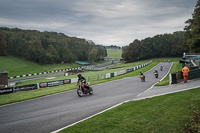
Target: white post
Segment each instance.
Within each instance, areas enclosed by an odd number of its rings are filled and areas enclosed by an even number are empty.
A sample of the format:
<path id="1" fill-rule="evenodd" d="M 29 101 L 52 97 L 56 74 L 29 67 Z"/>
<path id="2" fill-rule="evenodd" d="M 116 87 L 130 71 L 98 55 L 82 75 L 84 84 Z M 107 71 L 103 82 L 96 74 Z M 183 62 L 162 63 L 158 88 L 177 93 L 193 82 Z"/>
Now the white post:
<path id="1" fill-rule="evenodd" d="M 40 89 L 39 83 L 37 83 L 37 89 Z"/>

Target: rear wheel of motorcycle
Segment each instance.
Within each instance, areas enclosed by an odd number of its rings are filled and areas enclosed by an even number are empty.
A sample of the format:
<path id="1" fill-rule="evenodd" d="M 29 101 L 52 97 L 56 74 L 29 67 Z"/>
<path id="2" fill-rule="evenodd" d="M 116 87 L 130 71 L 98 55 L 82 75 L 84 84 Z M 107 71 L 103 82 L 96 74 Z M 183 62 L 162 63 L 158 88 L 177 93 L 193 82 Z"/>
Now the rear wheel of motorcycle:
<path id="1" fill-rule="evenodd" d="M 92 95 L 93 94 L 93 90 L 90 86 L 89 89 L 90 89 L 89 94 Z"/>
<path id="2" fill-rule="evenodd" d="M 78 96 L 82 97 L 83 95 L 83 94 L 82 90 L 78 89 L 77 88 L 77 92 Z"/>

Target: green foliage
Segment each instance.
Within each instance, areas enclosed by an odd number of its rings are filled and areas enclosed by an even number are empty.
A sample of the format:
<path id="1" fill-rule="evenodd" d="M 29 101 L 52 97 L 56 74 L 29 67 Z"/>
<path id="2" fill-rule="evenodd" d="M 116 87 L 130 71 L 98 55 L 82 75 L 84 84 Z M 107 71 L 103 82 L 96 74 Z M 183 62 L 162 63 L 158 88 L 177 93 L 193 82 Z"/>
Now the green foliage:
<path id="1" fill-rule="evenodd" d="M 185 36 L 184 47 L 185 45 L 187 52 L 189 48 L 189 52 L 193 52 L 196 53 L 200 52 L 200 24 L 200 0 L 198 0 L 195 7 L 194 12 L 192 15 L 192 19 L 188 19 L 185 23 L 187 24 L 184 29 L 186 31 Z"/>
<path id="2" fill-rule="evenodd" d="M 6 54 L 6 47 L 5 34 L 4 33 L 0 31 L 0 56 L 5 56 Z"/>
<path id="3" fill-rule="evenodd" d="M 10 29 L 8 28 L 0 28 L 0 44 L 4 51 L 0 53 L 5 53 L 5 49 L 7 51 L 9 55 L 11 55 L 15 56 L 42 64 L 46 64 L 61 63 L 63 60 L 65 63 L 69 63 L 77 61 L 77 60 L 82 61 L 88 61 L 89 59 L 93 61 L 96 61 L 103 58 L 104 57 L 106 57 L 106 48 L 100 45 L 96 45 L 92 42 L 87 41 L 84 39 L 82 39 L 74 37 L 69 37 L 61 33 L 51 32 L 41 32 L 33 30 Z M 89 52 L 90 54 L 92 50 L 93 54 L 94 54 L 94 50 L 96 55 L 94 56 L 90 56 L 89 58 Z M 5 34 L 5 40 L 1 33 Z M 6 43 L 7 44 L 6 49 L 4 48 Z M 4 41 L 2 44 L 2 40 Z"/>
<path id="4" fill-rule="evenodd" d="M 190 124 L 184 126 L 184 129 L 180 132 L 183 133 L 198 133 L 200 130 L 200 111 L 199 110 L 195 110 L 197 111 L 194 111 L 194 114 L 190 120 Z"/>
<path id="5" fill-rule="evenodd" d="M 181 32 L 174 32 L 173 34 L 169 34 L 157 35 L 152 38 L 147 38 L 143 40 L 139 41 L 140 40 L 136 40 L 130 44 L 129 45 L 129 46 L 123 48 L 123 51 L 122 56 L 125 61 L 130 62 L 152 58 L 165 57 L 178 57 L 182 56 L 183 50 L 182 45 L 184 33 L 184 32 L 179 31 Z"/>

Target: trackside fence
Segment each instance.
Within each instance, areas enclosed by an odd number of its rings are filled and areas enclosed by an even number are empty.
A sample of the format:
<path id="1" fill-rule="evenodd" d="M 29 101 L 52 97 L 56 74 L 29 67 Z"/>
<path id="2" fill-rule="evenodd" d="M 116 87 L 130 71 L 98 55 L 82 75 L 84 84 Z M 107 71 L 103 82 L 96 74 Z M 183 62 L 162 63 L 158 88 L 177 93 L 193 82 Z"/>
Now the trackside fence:
<path id="1" fill-rule="evenodd" d="M 132 68 L 128 69 L 115 72 L 111 73 L 107 73 L 105 78 L 107 79 L 110 78 L 120 75 L 134 71 L 144 67 L 152 63 L 152 61 L 145 63 Z"/>
<path id="2" fill-rule="evenodd" d="M 170 79 L 169 77 L 169 82 L 170 84 L 174 84 L 178 83 L 183 82 L 183 75 L 182 71 L 177 71 L 179 72 L 170 73 L 169 75 Z M 200 68 L 196 69 L 194 69 L 189 71 L 188 75 L 188 79 L 190 80 L 198 78 L 200 78 Z"/>
<path id="3" fill-rule="evenodd" d="M 75 83 L 77 82 L 78 78 L 71 78 L 73 79 L 69 79 L 54 81 L 44 82 L 35 84 L 25 85 L 12 87 L 2 88 L 0 90 L 0 95 L 5 94 L 17 92 L 24 91 L 32 90 L 37 89 L 48 87 L 50 87 L 62 85 L 66 84 Z M 106 79 L 110 78 L 127 73 L 137 70 L 148 65 L 152 63 L 152 61 L 148 61 L 150 62 L 145 63 L 129 69 L 118 71 L 111 73 L 104 74 L 100 74 L 96 76 L 91 76 L 87 77 L 88 79 L 86 80 L 90 81 L 94 81 Z"/>

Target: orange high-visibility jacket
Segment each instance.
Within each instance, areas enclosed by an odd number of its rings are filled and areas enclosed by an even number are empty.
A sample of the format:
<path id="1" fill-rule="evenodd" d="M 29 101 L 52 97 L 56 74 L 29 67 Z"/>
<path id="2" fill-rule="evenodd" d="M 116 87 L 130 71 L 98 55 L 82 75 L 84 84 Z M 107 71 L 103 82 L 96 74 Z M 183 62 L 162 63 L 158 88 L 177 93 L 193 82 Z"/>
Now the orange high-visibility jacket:
<path id="1" fill-rule="evenodd" d="M 188 67 L 184 66 L 183 70 L 182 68 L 183 75 L 188 75 L 189 71 Z"/>

